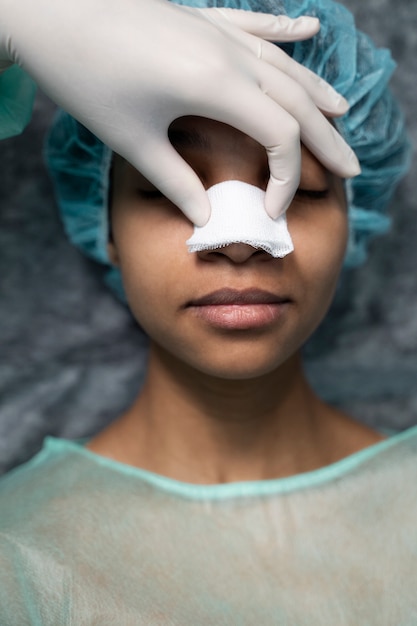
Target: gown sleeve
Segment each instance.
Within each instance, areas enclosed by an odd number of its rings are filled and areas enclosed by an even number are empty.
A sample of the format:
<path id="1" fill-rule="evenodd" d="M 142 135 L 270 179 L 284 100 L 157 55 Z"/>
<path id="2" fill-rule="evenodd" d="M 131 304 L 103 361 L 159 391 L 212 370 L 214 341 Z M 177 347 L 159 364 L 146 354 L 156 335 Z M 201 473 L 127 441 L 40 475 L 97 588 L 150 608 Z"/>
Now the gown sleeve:
<path id="1" fill-rule="evenodd" d="M 0 139 L 4 139 L 21 133 L 29 122 L 31 118 L 36 89 L 36 85 L 32 79 L 17 65 L 13 65 L 4 72 L 0 74 Z"/>

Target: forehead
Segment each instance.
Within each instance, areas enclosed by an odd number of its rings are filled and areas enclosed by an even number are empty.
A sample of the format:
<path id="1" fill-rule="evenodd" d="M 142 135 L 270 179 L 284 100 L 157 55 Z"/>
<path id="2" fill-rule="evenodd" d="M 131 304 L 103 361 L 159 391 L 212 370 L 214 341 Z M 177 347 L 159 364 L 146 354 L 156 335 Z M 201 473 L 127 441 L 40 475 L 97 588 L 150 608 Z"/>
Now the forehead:
<path id="1" fill-rule="evenodd" d="M 246 134 L 224 123 L 202 117 L 192 116 L 187 116 L 175 120 L 171 125 L 168 132 L 169 138 L 172 144 L 178 149 L 184 148 L 192 150 L 208 151 L 212 151 L 217 148 L 232 148 L 237 145 L 255 149 L 261 148 L 261 146 Z"/>
<path id="2" fill-rule="evenodd" d="M 269 173 L 267 154 L 265 148 L 249 136 L 237 129 L 221 122 L 206 118 L 195 116 L 187 116 L 175 120 L 171 125 L 168 132 L 171 143 L 183 158 L 196 170 L 202 171 L 207 165 L 211 167 L 215 164 L 216 169 L 220 171 L 230 163 L 245 163 L 246 167 L 264 172 L 266 184 Z M 308 149 L 301 145 L 302 162 L 301 177 L 301 185 L 306 187 L 313 186 L 323 187 L 328 185 L 336 190 L 341 199 L 345 204 L 345 195 L 344 186 L 341 179 L 330 173 L 311 153 Z M 114 160 L 113 178 L 114 188 L 118 189 L 126 182 L 137 177 L 147 180 L 132 166 L 116 154 Z"/>
<path id="3" fill-rule="evenodd" d="M 169 138 L 173 146 L 181 153 L 205 155 L 209 158 L 219 154 L 237 155 L 241 158 L 257 158 L 263 161 L 267 168 L 267 156 L 265 148 L 252 138 L 239 130 L 221 122 L 197 116 L 188 116 L 174 120 L 169 129 Z M 327 171 L 305 146 L 301 145 L 303 170 L 308 169 L 311 174 L 323 177 Z"/>

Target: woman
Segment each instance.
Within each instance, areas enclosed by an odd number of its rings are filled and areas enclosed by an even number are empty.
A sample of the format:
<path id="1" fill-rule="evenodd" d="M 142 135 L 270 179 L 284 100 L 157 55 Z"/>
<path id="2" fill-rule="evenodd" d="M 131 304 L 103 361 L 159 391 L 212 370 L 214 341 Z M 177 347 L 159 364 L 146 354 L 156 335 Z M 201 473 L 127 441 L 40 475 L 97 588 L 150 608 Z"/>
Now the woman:
<path id="1" fill-rule="evenodd" d="M 355 106 L 336 124 L 361 159 L 363 174 L 346 187 L 303 147 L 301 183 L 286 216 L 295 251 L 280 259 L 242 242 L 189 254 L 185 242 L 194 229 L 185 216 L 144 177 L 65 114 L 59 117 L 49 139 L 48 158 L 68 232 L 81 248 L 110 266 L 109 282 L 120 291 L 122 277 L 125 299 L 152 342 L 146 384 L 130 409 L 85 445 L 50 439 L 40 454 L 4 479 L 0 487 L 2 543 L 1 618 L 6 624 L 107 623 L 130 624 L 414 624 L 417 609 L 413 579 L 417 538 L 413 525 L 416 505 L 416 428 L 390 439 L 319 400 L 309 386 L 301 364 L 300 349 L 326 313 L 344 263 L 363 260 L 368 238 L 386 226 L 382 211 L 409 159 L 402 117 L 385 85 L 393 68 L 388 53 L 376 51 L 366 37 L 356 31 L 347 11 L 329 0 L 302 5 L 290 0 L 277 8 L 289 12 L 317 10 L 322 26 L 320 36 L 288 51 L 340 88 Z M 209 189 L 231 180 L 264 190 L 269 173 L 265 150 L 254 139 L 222 123 L 197 117 L 176 119 L 170 130 L 171 143 Z M 252 8 L 273 11 L 272 4 L 255 4 Z M 110 207 L 107 202 L 109 181 L 112 185 Z"/>

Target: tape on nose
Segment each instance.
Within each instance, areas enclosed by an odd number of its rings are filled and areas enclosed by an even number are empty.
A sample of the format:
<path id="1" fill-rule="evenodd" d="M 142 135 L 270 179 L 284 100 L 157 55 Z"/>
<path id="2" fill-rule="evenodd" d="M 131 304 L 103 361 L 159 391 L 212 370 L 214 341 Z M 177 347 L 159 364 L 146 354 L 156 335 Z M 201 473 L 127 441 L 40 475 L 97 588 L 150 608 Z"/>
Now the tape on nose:
<path id="1" fill-rule="evenodd" d="M 274 220 L 266 212 L 264 204 L 265 192 L 258 187 L 239 181 L 226 181 L 215 185 L 207 190 L 211 206 L 211 215 L 206 225 L 202 227 L 195 226 L 193 235 L 186 241 L 189 252 L 196 252 L 206 250 L 213 250 L 224 247 L 233 243 L 245 243 L 255 248 L 262 249 L 274 257 L 283 258 L 294 250 L 293 243 L 288 228 L 285 214 Z"/>

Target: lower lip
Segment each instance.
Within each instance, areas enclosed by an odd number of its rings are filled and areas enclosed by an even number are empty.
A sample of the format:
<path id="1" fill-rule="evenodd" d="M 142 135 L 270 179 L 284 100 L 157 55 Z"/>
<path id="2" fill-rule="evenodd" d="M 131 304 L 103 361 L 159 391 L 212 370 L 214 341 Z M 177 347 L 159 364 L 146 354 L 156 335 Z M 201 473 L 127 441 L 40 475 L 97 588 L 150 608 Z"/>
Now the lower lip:
<path id="1" fill-rule="evenodd" d="M 236 330 L 244 330 L 260 328 L 270 325 L 280 319 L 288 307 L 288 302 L 281 303 L 261 304 L 223 305 L 205 305 L 192 307 L 192 309 L 197 316 L 211 325 L 221 329 Z"/>

